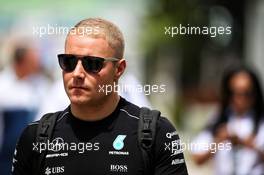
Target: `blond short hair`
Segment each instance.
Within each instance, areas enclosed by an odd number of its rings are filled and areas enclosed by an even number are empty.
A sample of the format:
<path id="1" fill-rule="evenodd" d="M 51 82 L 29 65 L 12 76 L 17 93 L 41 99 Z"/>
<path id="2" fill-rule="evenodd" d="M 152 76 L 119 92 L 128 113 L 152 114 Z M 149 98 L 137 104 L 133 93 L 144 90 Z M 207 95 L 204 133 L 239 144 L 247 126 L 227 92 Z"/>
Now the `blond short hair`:
<path id="1" fill-rule="evenodd" d="M 111 22 L 101 18 L 87 18 L 89 19 L 85 19 L 77 23 L 72 30 L 75 29 L 86 28 L 93 29 L 88 31 L 90 31 L 91 32 L 87 36 L 95 38 L 103 38 L 108 42 L 109 46 L 113 49 L 114 53 L 114 57 L 121 59 L 123 58 L 124 54 L 124 47 L 125 47 L 123 34 L 117 26 Z M 67 39 L 68 37 L 71 33 L 71 31 L 70 31 L 66 39 L 66 43 L 65 44 L 67 43 Z"/>

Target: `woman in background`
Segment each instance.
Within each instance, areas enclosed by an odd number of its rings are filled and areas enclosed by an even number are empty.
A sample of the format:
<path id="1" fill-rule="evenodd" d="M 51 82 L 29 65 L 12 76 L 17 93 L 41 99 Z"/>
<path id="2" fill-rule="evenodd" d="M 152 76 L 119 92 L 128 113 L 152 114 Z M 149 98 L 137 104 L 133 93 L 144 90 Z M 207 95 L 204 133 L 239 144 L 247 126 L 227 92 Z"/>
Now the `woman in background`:
<path id="1" fill-rule="evenodd" d="M 193 160 L 198 164 L 202 164 L 211 158 L 214 158 L 215 170 L 215 174 L 220 175 L 264 175 L 264 131 L 263 116 L 264 112 L 263 108 L 264 106 L 262 90 L 260 83 L 255 73 L 246 67 L 236 67 L 238 68 L 233 68 L 227 71 L 224 75 L 221 88 L 222 94 L 220 110 L 214 122 L 204 131 L 199 134 L 194 141 L 197 146 L 192 152 Z M 201 148 L 200 144 L 212 144 L 213 142 L 216 146 L 216 151 Z"/>

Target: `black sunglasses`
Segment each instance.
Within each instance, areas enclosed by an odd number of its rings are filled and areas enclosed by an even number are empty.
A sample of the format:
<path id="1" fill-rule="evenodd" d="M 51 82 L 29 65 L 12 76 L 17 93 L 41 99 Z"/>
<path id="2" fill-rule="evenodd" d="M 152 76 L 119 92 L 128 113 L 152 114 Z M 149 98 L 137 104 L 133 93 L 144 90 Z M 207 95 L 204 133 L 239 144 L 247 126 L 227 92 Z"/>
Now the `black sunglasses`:
<path id="1" fill-rule="evenodd" d="M 58 57 L 59 64 L 62 70 L 63 70 L 66 72 L 71 72 L 75 69 L 79 59 L 80 60 L 81 60 L 83 68 L 84 68 L 86 72 L 91 73 L 96 73 L 100 72 L 103 67 L 104 63 L 104 62 L 109 61 L 113 62 L 118 61 L 120 60 L 116 58 L 104 58 L 92 56 L 85 56 L 69 54 L 59 54 Z"/>

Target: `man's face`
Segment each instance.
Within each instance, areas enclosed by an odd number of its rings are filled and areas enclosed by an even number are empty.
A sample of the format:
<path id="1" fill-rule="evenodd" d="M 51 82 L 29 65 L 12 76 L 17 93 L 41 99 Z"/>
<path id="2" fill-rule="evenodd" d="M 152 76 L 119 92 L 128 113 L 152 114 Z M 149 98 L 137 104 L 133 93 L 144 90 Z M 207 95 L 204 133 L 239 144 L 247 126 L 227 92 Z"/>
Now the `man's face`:
<path id="1" fill-rule="evenodd" d="M 40 70 L 40 56 L 38 51 L 34 49 L 28 49 L 22 59 L 22 62 L 16 64 L 16 68 L 18 68 L 22 71 L 26 78 L 27 75 L 28 76 L 33 75 L 39 72 Z"/>
<path id="2" fill-rule="evenodd" d="M 81 60 L 79 60 L 73 72 L 67 72 L 63 71 L 63 75 L 64 87 L 67 94 L 72 104 L 84 105 L 85 104 L 95 105 L 99 103 L 103 102 L 107 95 L 101 91 L 99 92 L 100 87 L 104 85 L 113 85 L 117 77 L 117 69 L 115 65 L 111 62 L 104 62 L 104 65 L 100 72 L 96 73 L 87 73 L 84 69 L 82 65 Z M 65 49 L 65 54 L 87 55 L 100 57 L 105 58 L 113 57 L 113 51 L 106 40 L 102 38 L 98 38 L 86 37 L 75 35 L 69 35 L 66 42 Z"/>

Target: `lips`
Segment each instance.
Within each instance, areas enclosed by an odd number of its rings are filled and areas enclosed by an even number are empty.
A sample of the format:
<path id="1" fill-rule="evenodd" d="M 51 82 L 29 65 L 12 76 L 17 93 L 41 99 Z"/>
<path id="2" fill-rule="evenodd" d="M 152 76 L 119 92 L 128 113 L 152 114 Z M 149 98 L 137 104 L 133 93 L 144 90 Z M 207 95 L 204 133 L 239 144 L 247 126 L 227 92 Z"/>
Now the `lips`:
<path id="1" fill-rule="evenodd" d="M 88 90 L 88 88 L 84 86 L 71 86 L 69 87 L 70 91 L 71 89 L 75 89 L 86 90 Z"/>

